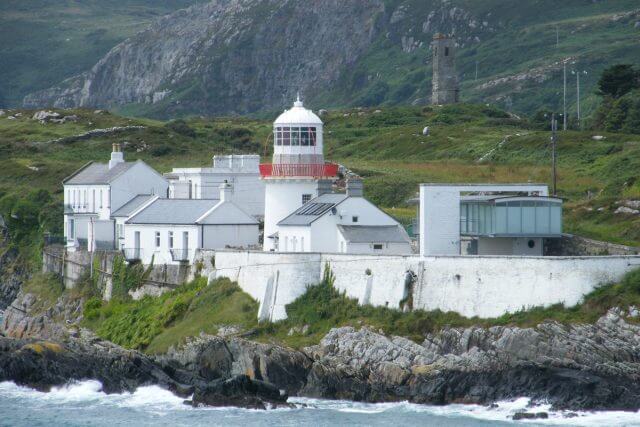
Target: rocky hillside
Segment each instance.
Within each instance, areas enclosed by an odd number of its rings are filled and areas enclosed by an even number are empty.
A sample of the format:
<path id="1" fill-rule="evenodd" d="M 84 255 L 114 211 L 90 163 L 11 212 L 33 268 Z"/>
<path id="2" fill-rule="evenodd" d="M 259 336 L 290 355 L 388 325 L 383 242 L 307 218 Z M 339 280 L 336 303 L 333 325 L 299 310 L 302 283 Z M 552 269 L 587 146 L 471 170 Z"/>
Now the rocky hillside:
<path id="1" fill-rule="evenodd" d="M 182 114 L 238 114 L 280 109 L 288 104 L 298 89 L 315 106 L 356 106 L 428 102 L 430 89 L 430 41 L 436 32 L 454 33 L 459 41 L 458 70 L 465 100 L 492 102 L 516 111 L 532 112 L 542 107 L 557 107 L 560 103 L 562 58 L 570 58 L 570 70 L 587 71 L 583 78 L 583 112 L 589 113 L 596 101 L 590 94 L 600 70 L 608 64 L 619 62 L 636 62 L 640 54 L 640 10 L 635 0 L 572 0 L 559 3 L 551 0 L 514 2 L 506 0 L 476 2 L 465 0 L 396 0 L 299 2 L 294 0 L 215 0 L 209 3 L 196 5 L 161 18 L 135 35 L 116 46 L 90 69 L 51 88 L 30 94 L 23 100 L 27 107 L 55 106 L 117 107 L 128 113 L 167 117 Z M 568 99 L 571 105 L 576 100 L 572 89 Z"/>

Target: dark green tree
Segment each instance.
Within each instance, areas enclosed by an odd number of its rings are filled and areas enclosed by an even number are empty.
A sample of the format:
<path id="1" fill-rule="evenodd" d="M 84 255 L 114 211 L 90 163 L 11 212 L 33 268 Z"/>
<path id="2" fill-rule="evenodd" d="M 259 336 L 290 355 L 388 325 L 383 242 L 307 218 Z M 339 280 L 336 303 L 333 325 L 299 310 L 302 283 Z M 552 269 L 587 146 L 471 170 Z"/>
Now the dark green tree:
<path id="1" fill-rule="evenodd" d="M 599 91 L 601 95 L 615 98 L 619 98 L 623 96 L 627 93 L 636 88 L 640 88 L 640 71 L 634 69 L 633 65 L 627 64 L 616 64 L 604 70 L 598 82 Z"/>

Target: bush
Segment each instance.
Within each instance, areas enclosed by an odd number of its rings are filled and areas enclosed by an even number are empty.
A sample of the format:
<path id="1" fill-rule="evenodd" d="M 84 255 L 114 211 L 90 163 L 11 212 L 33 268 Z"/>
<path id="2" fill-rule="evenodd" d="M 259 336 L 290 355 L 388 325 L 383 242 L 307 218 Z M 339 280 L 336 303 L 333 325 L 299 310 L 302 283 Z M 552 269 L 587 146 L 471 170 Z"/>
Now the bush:
<path id="1" fill-rule="evenodd" d="M 195 138 L 196 134 L 195 130 L 190 127 L 185 121 L 181 119 L 176 119 L 178 120 L 173 120 L 167 123 L 166 127 L 178 134 L 184 136 L 191 138 Z"/>

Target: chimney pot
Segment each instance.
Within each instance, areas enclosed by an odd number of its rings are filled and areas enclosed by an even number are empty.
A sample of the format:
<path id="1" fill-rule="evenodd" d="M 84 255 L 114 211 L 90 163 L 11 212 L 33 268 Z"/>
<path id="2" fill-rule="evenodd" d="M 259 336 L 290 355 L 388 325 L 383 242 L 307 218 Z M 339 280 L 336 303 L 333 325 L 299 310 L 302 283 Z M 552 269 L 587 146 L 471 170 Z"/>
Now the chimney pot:
<path id="1" fill-rule="evenodd" d="M 348 197 L 363 197 L 363 180 L 356 178 L 349 178 L 346 183 L 346 193 Z"/>

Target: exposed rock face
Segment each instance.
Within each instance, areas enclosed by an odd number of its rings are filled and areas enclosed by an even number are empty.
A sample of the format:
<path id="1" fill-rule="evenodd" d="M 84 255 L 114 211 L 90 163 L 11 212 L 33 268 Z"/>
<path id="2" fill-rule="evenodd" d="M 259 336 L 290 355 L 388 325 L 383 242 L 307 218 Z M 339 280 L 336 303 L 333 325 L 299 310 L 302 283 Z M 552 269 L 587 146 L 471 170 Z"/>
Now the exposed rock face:
<path id="1" fill-rule="evenodd" d="M 276 407 L 288 407 L 293 405 L 287 404 L 288 395 L 271 384 L 258 380 L 251 380 L 248 375 L 239 375 L 228 379 L 221 379 L 213 381 L 203 387 L 195 389 L 192 400 L 192 406 L 204 405 L 209 406 L 236 406 L 251 409 L 264 409 Z"/>
<path id="2" fill-rule="evenodd" d="M 18 252 L 14 249 L 8 248 L 9 238 L 7 228 L 1 215 L 0 217 L 0 310 L 4 310 L 16 297 L 22 284 L 27 277 L 26 271 L 18 260 Z"/>
<path id="3" fill-rule="evenodd" d="M 637 409 L 640 405 L 640 326 L 626 322 L 624 315 L 636 317 L 637 309 L 625 314 L 612 310 L 593 325 L 564 326 L 554 322 L 544 323 L 535 328 L 510 328 L 506 327 L 455 329 L 447 329 L 427 337 L 422 346 L 400 337 L 385 337 L 366 329 L 343 328 L 332 330 L 318 346 L 306 350 L 314 356 L 315 362 L 302 394 L 325 397 L 377 400 L 407 399 L 419 403 L 441 404 L 454 402 L 483 403 L 522 396 L 548 401 L 559 408 L 584 409 Z"/>
<path id="4" fill-rule="evenodd" d="M 382 0 L 363 2 L 359 0 L 330 0 L 319 2 L 302 2 L 295 0 L 216 0 L 209 3 L 188 8 L 162 18 L 135 36 L 116 46 L 89 71 L 65 81 L 59 86 L 29 95 L 24 99 L 24 105 L 30 107 L 48 105 L 61 108 L 83 106 L 105 107 L 130 103 L 146 103 L 169 102 L 166 112 L 195 111 L 210 113 L 240 113 L 288 105 L 297 90 L 309 95 L 335 82 L 343 69 L 353 64 L 368 47 L 380 31 L 377 19 L 385 12 Z M 170 102 L 172 92 L 182 92 L 180 101 Z"/>

